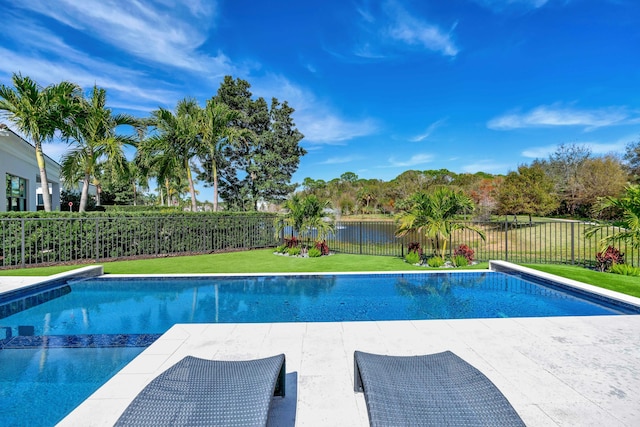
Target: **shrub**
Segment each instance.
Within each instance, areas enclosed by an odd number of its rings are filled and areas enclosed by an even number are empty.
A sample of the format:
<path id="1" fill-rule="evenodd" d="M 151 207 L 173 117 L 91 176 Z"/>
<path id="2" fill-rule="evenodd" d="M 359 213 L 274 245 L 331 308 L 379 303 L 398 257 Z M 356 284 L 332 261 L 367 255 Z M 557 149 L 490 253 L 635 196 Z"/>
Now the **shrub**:
<path id="1" fill-rule="evenodd" d="M 285 238 L 285 244 L 287 247 L 288 248 L 293 248 L 298 246 L 299 244 L 299 240 L 294 236 L 290 237 L 292 238 Z"/>
<path id="2" fill-rule="evenodd" d="M 323 255 L 329 255 L 330 250 L 326 242 L 326 241 L 323 240 L 322 242 L 316 242 L 315 244 L 315 248 L 319 250 L 322 256 Z"/>
<path id="3" fill-rule="evenodd" d="M 301 248 L 296 246 L 297 247 L 289 247 L 287 251 L 288 254 L 292 256 L 297 256 L 301 254 Z"/>
<path id="4" fill-rule="evenodd" d="M 457 267 L 463 267 L 468 265 L 469 263 L 467 258 L 463 255 L 455 255 L 452 259 L 452 263 Z"/>
<path id="5" fill-rule="evenodd" d="M 616 274 L 628 276 L 636 276 L 636 277 L 640 276 L 640 268 L 633 266 L 625 264 L 615 264 L 611 266 L 610 272 Z"/>
<path id="6" fill-rule="evenodd" d="M 322 254 L 321 250 L 316 247 L 315 247 L 308 249 L 308 256 L 311 258 L 317 257 L 321 257 L 322 255 Z"/>
<path id="7" fill-rule="evenodd" d="M 286 244 L 284 244 L 277 247 L 276 246 L 275 252 L 280 253 L 286 253 L 288 248 Z"/>
<path id="8" fill-rule="evenodd" d="M 466 259 L 467 263 L 465 265 L 471 264 L 473 262 L 474 258 L 474 250 L 468 247 L 467 245 L 462 244 L 454 251 L 454 256 L 462 256 Z"/>
<path id="9" fill-rule="evenodd" d="M 596 267 L 598 271 L 605 272 L 610 270 L 614 264 L 624 264 L 624 255 L 617 249 L 611 246 L 609 246 L 604 252 L 600 252 L 596 254 Z"/>
<path id="10" fill-rule="evenodd" d="M 418 264 L 420 261 L 421 256 L 420 255 L 418 252 L 408 252 L 405 257 L 406 262 L 410 264 Z"/>
<path id="11" fill-rule="evenodd" d="M 427 260 L 427 263 L 429 267 L 438 268 L 443 266 L 445 262 L 444 261 L 443 259 L 437 256 L 433 257 L 432 257 Z"/>
<path id="12" fill-rule="evenodd" d="M 417 253 L 419 256 L 420 257 L 423 253 L 421 246 L 419 242 L 410 242 L 408 245 L 407 249 L 408 253 Z"/>

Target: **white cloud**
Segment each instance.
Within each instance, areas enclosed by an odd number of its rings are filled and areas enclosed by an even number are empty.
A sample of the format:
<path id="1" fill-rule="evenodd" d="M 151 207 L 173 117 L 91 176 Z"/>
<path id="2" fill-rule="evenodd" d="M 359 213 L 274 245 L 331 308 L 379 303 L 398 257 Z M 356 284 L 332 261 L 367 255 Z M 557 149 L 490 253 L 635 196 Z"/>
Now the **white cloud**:
<path id="1" fill-rule="evenodd" d="M 446 121 L 446 119 L 441 119 L 429 125 L 425 132 L 419 135 L 413 137 L 409 139 L 409 141 L 414 142 L 419 142 L 424 140 L 430 137 L 432 133 Z"/>
<path id="2" fill-rule="evenodd" d="M 202 2 L 180 5 L 149 2 L 105 0 L 93 2 L 69 0 L 59 0 L 54 8 L 47 0 L 33 0 L 17 4 L 21 7 L 46 16 L 83 33 L 88 38 L 97 39 L 137 58 L 173 67 L 200 72 L 206 72 L 213 77 L 232 73 L 234 69 L 229 60 L 222 52 L 216 52 L 212 55 L 198 51 L 207 38 L 207 33 L 215 19 L 214 9 Z"/>
<path id="3" fill-rule="evenodd" d="M 492 160 L 481 160 L 475 163 L 467 164 L 462 166 L 462 171 L 468 173 L 484 172 L 488 173 L 499 174 L 505 174 L 511 168 L 513 168 L 513 164 L 497 163 Z"/>
<path id="4" fill-rule="evenodd" d="M 532 147 L 528 148 L 522 151 L 521 155 L 526 158 L 539 159 L 547 158 L 558 149 L 558 145 L 546 145 L 548 146 Z"/>
<path id="5" fill-rule="evenodd" d="M 508 8 L 513 7 L 523 7 L 527 9 L 535 9 L 540 8 L 551 1 L 549 0 L 474 0 L 479 4 L 496 12 L 500 12 Z"/>
<path id="6" fill-rule="evenodd" d="M 318 164 L 328 165 L 335 164 L 343 164 L 348 163 L 361 159 L 361 157 L 357 156 L 348 156 L 346 157 L 335 157 L 329 158 L 321 162 L 318 162 Z"/>
<path id="7" fill-rule="evenodd" d="M 358 57 L 366 59 L 383 59 L 389 56 L 377 50 L 378 48 L 370 43 L 367 42 L 357 46 L 354 49 L 352 53 Z"/>
<path id="8" fill-rule="evenodd" d="M 611 153 L 623 153 L 628 143 L 637 139 L 637 135 L 630 135 L 611 142 L 598 142 L 590 141 L 576 142 L 575 145 L 587 147 L 593 155 L 605 155 Z M 535 159 L 545 159 L 558 150 L 558 145 L 545 145 L 547 146 L 532 147 L 525 150 L 521 153 L 523 157 Z"/>
<path id="9" fill-rule="evenodd" d="M 347 118 L 334 111 L 329 104 L 318 99 L 313 92 L 294 83 L 280 75 L 271 74 L 256 80 L 256 84 L 251 88 L 255 96 L 263 96 L 266 100 L 276 96 L 280 101 L 287 100 L 290 106 L 296 109 L 293 115 L 297 127 L 304 135 L 304 141 L 313 144 L 343 144 L 348 140 L 373 134 L 378 131 L 378 126 L 373 118 L 353 119 Z"/>
<path id="10" fill-rule="evenodd" d="M 356 9 L 357 15 L 356 22 L 359 32 L 351 52 L 355 57 L 367 60 L 379 60 L 387 58 L 394 58 L 408 50 L 425 50 L 435 52 L 445 56 L 453 57 L 457 55 L 460 50 L 453 39 L 452 33 L 457 24 L 452 25 L 449 31 L 444 30 L 439 26 L 418 16 L 412 11 L 408 11 L 397 0 L 389 0 L 380 4 L 367 4 Z M 328 49 L 331 54 L 344 60 L 350 59 Z"/>
<path id="11" fill-rule="evenodd" d="M 160 105 L 164 105 L 175 102 L 178 97 L 178 93 L 155 87 L 155 82 L 134 71 L 97 60 L 89 59 L 83 64 L 73 62 L 74 58 L 70 57 L 68 62 L 58 62 L 54 58 L 50 59 L 32 56 L 25 56 L 20 53 L 13 52 L 0 47 L 0 55 L 4 60 L 0 62 L 0 73 L 10 76 L 14 71 L 30 77 L 44 86 L 66 80 L 74 82 L 86 89 L 95 84 L 108 90 L 109 94 L 109 105 L 113 107 L 120 105 L 129 109 L 147 111 Z M 132 107 L 132 99 L 141 104 L 137 107 Z M 121 101 L 114 103 L 113 99 Z"/>
<path id="12" fill-rule="evenodd" d="M 125 3 L 109 0 L 98 2 L 80 2 L 61 0 L 52 8 L 48 1 L 35 0 L 27 2 L 15 2 L 16 9 L 21 8 L 26 12 L 9 11 L 0 40 L 16 43 L 17 48 L 11 48 L 11 43 L 2 43 L 0 50 L 0 76 L 8 77 L 15 72 L 27 75 L 44 86 L 64 80 L 72 81 L 87 89 L 95 84 L 108 90 L 108 105 L 113 108 L 147 113 L 158 106 L 173 107 L 178 99 L 186 95 L 173 80 L 167 81 L 162 74 L 176 76 L 178 85 L 181 78 L 190 79 L 194 74 L 204 81 L 202 86 L 207 90 L 206 80 L 217 83 L 222 74 L 241 72 L 238 67 L 231 66 L 224 53 L 211 55 L 199 50 L 215 17 L 213 2 L 195 1 L 185 5 L 166 0 L 142 3 L 136 1 Z M 37 13 L 59 22 L 45 27 L 36 20 Z M 64 32 L 54 30 L 59 25 L 70 27 Z M 145 72 L 145 66 L 153 70 Z"/>
<path id="13" fill-rule="evenodd" d="M 565 107 L 559 104 L 555 104 L 550 106 L 539 106 L 528 112 L 520 113 L 510 113 L 499 116 L 491 120 L 487 124 L 488 128 L 496 130 L 510 130 L 524 128 L 566 126 L 578 126 L 583 127 L 587 130 L 591 130 L 602 127 L 613 126 L 631 123 L 639 120 L 632 117 L 624 108 L 616 107 L 582 110 L 571 107 Z"/>
<path id="14" fill-rule="evenodd" d="M 415 166 L 429 163 L 433 160 L 434 156 L 428 153 L 419 153 L 414 155 L 410 158 L 405 160 L 399 160 L 394 157 L 389 158 L 389 163 L 391 167 L 411 167 Z"/>
<path id="15" fill-rule="evenodd" d="M 305 141 L 315 143 L 334 144 L 369 135 L 376 132 L 377 128 L 373 120 L 369 119 L 359 120 L 353 121 L 328 113 L 305 111 L 295 116 L 299 129 L 305 136 Z"/>
<path id="16" fill-rule="evenodd" d="M 44 143 L 42 147 L 43 147 L 43 152 L 52 159 L 59 163 L 64 155 L 68 154 L 70 149 L 68 144 L 63 142 L 57 142 L 53 141 L 55 142 Z"/>
<path id="17" fill-rule="evenodd" d="M 386 34 L 393 39 L 411 45 L 418 45 L 429 50 L 439 52 L 446 56 L 456 56 L 459 50 L 452 39 L 451 34 L 441 30 L 438 26 L 425 22 L 406 11 L 400 4 L 394 1 L 390 1 L 385 4 L 385 9 L 391 21 Z"/>

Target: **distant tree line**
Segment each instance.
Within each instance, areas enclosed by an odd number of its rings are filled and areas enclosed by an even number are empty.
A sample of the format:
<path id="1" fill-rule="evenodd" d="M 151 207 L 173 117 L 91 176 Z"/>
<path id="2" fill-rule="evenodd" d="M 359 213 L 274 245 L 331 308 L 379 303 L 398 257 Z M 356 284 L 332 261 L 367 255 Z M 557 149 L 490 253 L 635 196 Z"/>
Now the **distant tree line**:
<path id="1" fill-rule="evenodd" d="M 373 179 L 362 179 L 352 172 L 345 172 L 339 177 L 328 181 L 304 178 L 301 193 L 314 195 L 321 199 L 330 200 L 335 209 L 343 215 L 362 214 L 397 214 L 401 203 L 417 193 L 431 193 L 438 188 L 447 187 L 464 193 L 473 200 L 476 209 L 467 211 L 476 219 L 487 220 L 492 215 L 506 215 L 553 216 L 581 218 L 597 216 L 603 219 L 612 218 L 620 214 L 613 209 L 593 211 L 599 199 L 607 197 L 618 197 L 624 194 L 626 184 L 640 182 L 640 141 L 628 145 L 625 156 L 612 154 L 595 156 L 588 147 L 575 144 L 561 145 L 546 159 L 536 159 L 530 164 L 524 164 L 505 175 L 494 175 L 482 172 L 459 174 L 446 169 L 418 171 L 410 169 L 389 181 Z"/>

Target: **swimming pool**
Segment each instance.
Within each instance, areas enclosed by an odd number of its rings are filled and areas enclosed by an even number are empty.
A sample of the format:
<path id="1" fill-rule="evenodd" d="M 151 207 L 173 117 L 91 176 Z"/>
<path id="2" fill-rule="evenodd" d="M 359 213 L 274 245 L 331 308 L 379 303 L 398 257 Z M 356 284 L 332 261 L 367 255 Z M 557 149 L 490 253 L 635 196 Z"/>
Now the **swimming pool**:
<path id="1" fill-rule="evenodd" d="M 458 272 L 449 273 L 264 276 L 187 277 L 166 279 L 152 278 L 99 278 L 59 284 L 39 290 L 37 295 L 13 295 L 0 301 L 0 324 L 12 338 L 3 340 L 4 350 L 0 351 L 0 404 L 14 412 L 5 417 L 9 425 L 53 425 L 141 351 L 146 344 L 176 323 L 203 323 L 304 322 L 418 319 L 599 315 L 638 313 L 638 307 L 594 297 L 585 300 L 553 283 L 543 285 L 510 275 L 494 272 Z"/>

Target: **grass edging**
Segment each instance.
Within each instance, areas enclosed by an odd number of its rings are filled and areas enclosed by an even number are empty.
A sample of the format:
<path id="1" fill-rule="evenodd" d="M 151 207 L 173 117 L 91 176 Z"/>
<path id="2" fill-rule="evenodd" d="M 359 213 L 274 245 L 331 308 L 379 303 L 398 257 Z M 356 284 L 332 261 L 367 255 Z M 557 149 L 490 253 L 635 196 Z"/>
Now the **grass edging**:
<path id="1" fill-rule="evenodd" d="M 640 278 L 609 273 L 605 273 L 592 270 L 583 267 L 557 264 L 520 264 L 526 267 L 578 281 L 585 283 L 636 297 L 640 297 Z"/>

